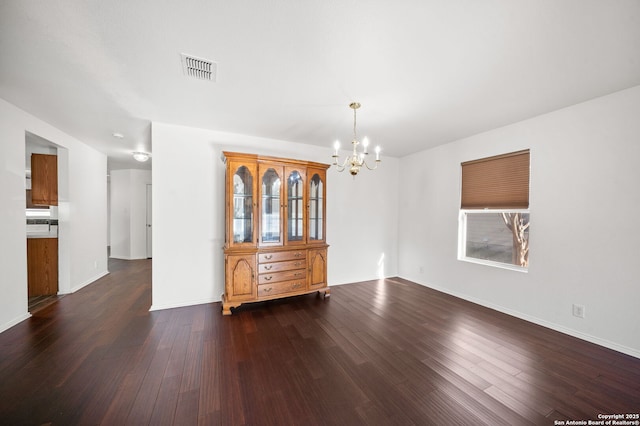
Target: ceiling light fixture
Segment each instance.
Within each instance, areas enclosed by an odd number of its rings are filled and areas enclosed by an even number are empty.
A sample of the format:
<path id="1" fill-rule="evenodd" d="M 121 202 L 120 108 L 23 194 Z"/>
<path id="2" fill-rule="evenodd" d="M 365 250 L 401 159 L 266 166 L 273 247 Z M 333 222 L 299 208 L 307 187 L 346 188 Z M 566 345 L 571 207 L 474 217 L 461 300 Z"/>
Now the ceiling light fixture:
<path id="1" fill-rule="evenodd" d="M 150 158 L 151 154 L 144 152 L 133 152 L 133 158 L 137 161 L 141 162 L 145 162 Z"/>
<path id="2" fill-rule="evenodd" d="M 378 145 L 375 149 L 376 155 L 375 166 L 371 167 L 366 163 L 365 158 L 368 154 L 368 148 L 369 142 L 366 136 L 362 141 L 363 149 L 359 154 L 357 151 L 357 146 L 361 143 L 357 141 L 356 128 L 356 110 L 361 107 L 361 104 L 357 102 L 353 102 L 348 106 L 353 109 L 354 115 L 353 134 L 353 138 L 352 142 L 353 150 L 351 155 L 347 156 L 342 164 L 338 164 L 338 151 L 340 147 L 340 142 L 336 141 L 334 144 L 333 164 L 337 169 L 340 172 L 348 169 L 351 175 L 355 177 L 363 166 L 370 170 L 375 170 L 381 161 L 379 156 L 380 152 L 380 148 Z"/>

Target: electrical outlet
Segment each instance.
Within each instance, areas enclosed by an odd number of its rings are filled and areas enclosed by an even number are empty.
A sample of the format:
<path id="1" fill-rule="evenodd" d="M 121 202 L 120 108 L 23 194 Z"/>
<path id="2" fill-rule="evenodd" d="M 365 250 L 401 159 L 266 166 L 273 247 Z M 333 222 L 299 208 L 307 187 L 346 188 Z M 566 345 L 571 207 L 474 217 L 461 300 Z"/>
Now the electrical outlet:
<path id="1" fill-rule="evenodd" d="M 582 305 L 573 304 L 573 316 L 580 318 L 585 318 L 585 307 Z"/>

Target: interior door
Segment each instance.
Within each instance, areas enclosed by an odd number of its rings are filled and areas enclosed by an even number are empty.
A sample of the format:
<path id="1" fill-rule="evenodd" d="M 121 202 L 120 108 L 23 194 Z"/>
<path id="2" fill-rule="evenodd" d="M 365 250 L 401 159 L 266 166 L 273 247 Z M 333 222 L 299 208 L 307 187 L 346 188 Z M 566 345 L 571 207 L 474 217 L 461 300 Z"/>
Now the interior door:
<path id="1" fill-rule="evenodd" d="M 146 254 L 148 259 L 152 259 L 152 185 L 147 183 L 146 188 Z"/>

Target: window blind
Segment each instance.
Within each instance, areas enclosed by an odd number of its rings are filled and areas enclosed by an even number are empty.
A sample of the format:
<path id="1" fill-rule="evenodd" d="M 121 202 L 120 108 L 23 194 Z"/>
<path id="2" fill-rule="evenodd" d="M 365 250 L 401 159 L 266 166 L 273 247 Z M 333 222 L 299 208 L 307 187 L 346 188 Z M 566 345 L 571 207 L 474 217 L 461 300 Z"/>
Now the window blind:
<path id="1" fill-rule="evenodd" d="M 529 191 L 530 157 L 529 150 L 515 152 L 462 163 L 462 184 L 461 209 L 483 209 L 487 208 L 504 209 L 527 209 L 529 205 Z"/>

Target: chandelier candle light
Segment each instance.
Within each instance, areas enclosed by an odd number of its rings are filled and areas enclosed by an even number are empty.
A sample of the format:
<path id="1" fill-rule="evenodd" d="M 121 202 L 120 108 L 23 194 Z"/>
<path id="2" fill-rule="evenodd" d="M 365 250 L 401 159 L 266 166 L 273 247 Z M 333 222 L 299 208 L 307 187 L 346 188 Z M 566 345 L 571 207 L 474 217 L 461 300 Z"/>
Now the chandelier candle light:
<path id="1" fill-rule="evenodd" d="M 353 137 L 352 143 L 353 149 L 351 155 L 347 156 L 342 164 L 338 164 L 338 151 L 340 147 L 340 142 L 336 141 L 334 144 L 333 164 L 337 169 L 340 172 L 348 169 L 351 175 L 355 177 L 363 166 L 370 170 L 375 170 L 380 162 L 380 148 L 378 145 L 375 149 L 376 157 L 374 166 L 370 167 L 366 162 L 365 158 L 368 154 L 368 148 L 369 142 L 366 136 L 362 141 L 363 150 L 359 153 L 357 151 L 357 146 L 360 144 L 357 139 L 356 132 L 356 110 L 362 105 L 357 102 L 353 102 L 348 106 L 353 109 L 354 114 Z"/>

